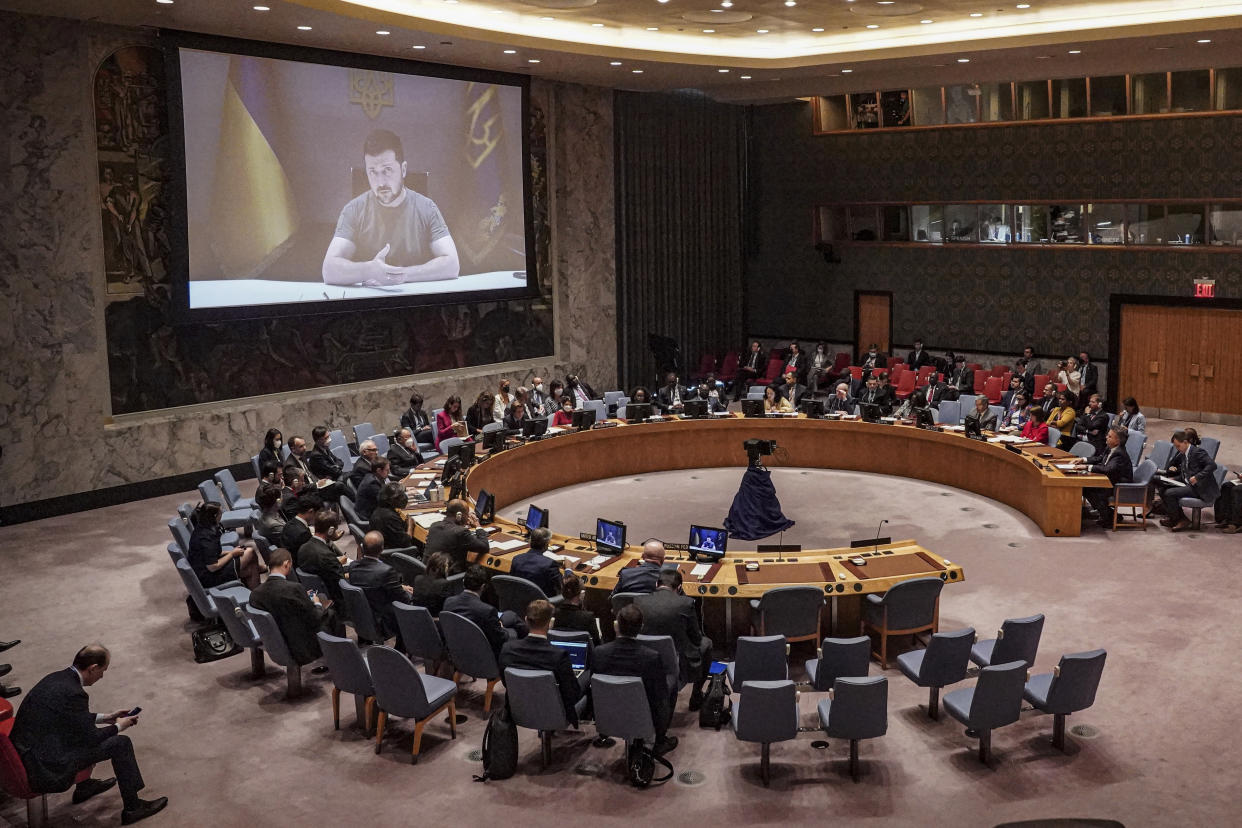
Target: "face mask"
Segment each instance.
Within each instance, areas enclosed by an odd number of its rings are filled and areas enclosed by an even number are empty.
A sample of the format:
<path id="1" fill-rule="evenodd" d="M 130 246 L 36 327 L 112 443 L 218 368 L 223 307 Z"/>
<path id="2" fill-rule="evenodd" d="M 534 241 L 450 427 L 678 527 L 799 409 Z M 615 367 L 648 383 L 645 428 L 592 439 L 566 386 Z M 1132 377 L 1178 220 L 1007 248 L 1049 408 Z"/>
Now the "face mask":
<path id="1" fill-rule="evenodd" d="M 506 394 L 510 393 L 510 385 L 506 385 L 502 387 L 502 392 Z"/>
<path id="2" fill-rule="evenodd" d="M 542 383 L 540 383 L 535 385 L 535 390 L 540 393 L 543 393 L 544 389 L 544 387 Z"/>
<path id="3" fill-rule="evenodd" d="M 282 446 L 283 444 L 281 440 L 275 440 L 274 445 L 275 449 L 279 450 Z"/>
<path id="4" fill-rule="evenodd" d="M 404 443 L 405 447 L 412 450 L 415 446 L 415 441 L 413 438 L 409 438 Z"/>

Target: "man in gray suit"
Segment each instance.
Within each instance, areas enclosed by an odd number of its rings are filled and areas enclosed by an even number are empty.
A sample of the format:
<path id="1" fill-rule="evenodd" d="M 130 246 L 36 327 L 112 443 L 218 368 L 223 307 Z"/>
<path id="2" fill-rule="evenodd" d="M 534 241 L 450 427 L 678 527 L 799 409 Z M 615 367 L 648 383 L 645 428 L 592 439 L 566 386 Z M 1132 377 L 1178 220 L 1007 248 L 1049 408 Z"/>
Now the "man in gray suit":
<path id="1" fill-rule="evenodd" d="M 656 591 L 635 599 L 635 604 L 643 613 L 643 635 L 671 635 L 679 655 L 681 680 L 693 686 L 688 708 L 693 711 L 698 710 L 702 702 L 704 684 L 708 678 L 711 661 L 712 640 L 702 633 L 693 599 L 681 593 L 682 575 L 678 569 L 660 571 Z"/>

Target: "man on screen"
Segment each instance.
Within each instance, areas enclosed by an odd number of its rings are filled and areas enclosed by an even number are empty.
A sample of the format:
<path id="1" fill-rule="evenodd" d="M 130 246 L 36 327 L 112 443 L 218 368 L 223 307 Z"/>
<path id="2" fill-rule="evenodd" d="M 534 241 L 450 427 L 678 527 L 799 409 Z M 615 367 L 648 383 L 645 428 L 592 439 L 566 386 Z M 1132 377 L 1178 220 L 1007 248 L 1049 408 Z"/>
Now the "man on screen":
<path id="1" fill-rule="evenodd" d="M 404 186 L 407 167 L 400 138 L 391 131 L 380 129 L 368 134 L 363 146 L 363 158 L 370 189 L 347 203 L 339 216 L 334 236 L 326 252 L 322 268 L 323 281 L 328 284 L 380 286 L 458 278 L 460 266 L 456 246 L 439 210 L 434 201 Z"/>

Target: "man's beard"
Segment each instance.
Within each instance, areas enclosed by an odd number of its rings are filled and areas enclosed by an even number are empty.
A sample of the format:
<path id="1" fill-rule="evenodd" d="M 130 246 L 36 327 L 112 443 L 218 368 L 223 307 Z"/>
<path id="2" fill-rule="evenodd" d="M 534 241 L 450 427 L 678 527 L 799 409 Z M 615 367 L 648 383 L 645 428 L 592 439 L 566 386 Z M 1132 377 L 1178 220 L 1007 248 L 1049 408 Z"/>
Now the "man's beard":
<path id="1" fill-rule="evenodd" d="M 381 204 L 387 205 L 395 201 L 399 194 L 387 186 L 383 186 L 374 191 Z"/>

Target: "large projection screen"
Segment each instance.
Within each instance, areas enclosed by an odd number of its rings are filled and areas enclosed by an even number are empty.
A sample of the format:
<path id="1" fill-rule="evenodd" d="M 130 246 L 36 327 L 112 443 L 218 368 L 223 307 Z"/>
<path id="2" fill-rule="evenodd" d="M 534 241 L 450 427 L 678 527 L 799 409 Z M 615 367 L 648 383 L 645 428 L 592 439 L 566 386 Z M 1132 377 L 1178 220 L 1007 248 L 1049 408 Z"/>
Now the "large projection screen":
<path id="1" fill-rule="evenodd" d="M 528 89 L 525 78 L 328 53 L 289 53 L 289 49 L 181 36 L 169 49 L 170 73 L 179 80 L 180 99 L 171 106 L 174 148 L 183 155 L 184 210 L 173 284 L 178 307 L 191 319 L 227 318 L 526 297 L 534 292 L 525 121 Z M 432 70 L 465 77 L 436 76 Z"/>

